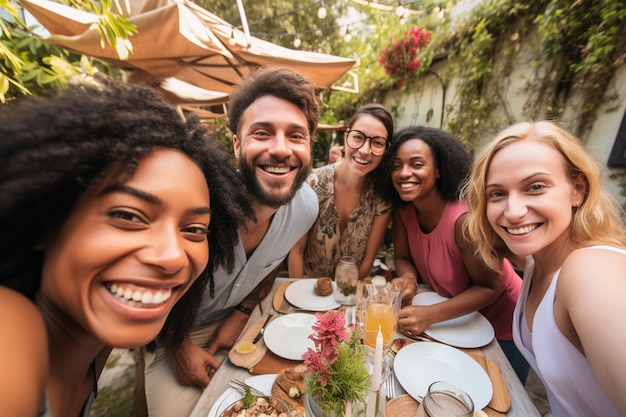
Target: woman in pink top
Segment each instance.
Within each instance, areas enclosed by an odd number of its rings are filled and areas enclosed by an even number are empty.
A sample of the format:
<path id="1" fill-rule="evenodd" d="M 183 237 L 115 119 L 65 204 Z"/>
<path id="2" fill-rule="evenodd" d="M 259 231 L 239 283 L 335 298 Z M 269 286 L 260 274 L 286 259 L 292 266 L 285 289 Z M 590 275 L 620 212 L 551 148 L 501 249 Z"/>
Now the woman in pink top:
<path id="1" fill-rule="evenodd" d="M 478 310 L 492 323 L 499 342 L 523 383 L 527 379 L 528 365 L 512 343 L 512 318 L 515 305 L 521 286 L 521 280 L 507 260 L 501 263 L 499 272 L 490 270 L 475 254 L 475 246 L 463 237 L 463 227 L 468 210 L 464 202 L 459 201 L 459 193 L 471 167 L 472 157 L 457 138 L 441 130 L 427 127 L 411 127 L 398 131 L 394 138 L 390 152 L 391 174 L 396 205 L 393 215 L 393 237 L 395 253 L 395 265 L 398 277 L 395 281 L 403 290 L 403 302 L 408 305 L 416 293 L 418 281 L 428 285 L 438 294 L 450 300 L 431 306 L 405 305 L 400 312 L 399 327 L 407 332 L 416 335 L 422 333 L 433 324 L 458 317 Z"/>

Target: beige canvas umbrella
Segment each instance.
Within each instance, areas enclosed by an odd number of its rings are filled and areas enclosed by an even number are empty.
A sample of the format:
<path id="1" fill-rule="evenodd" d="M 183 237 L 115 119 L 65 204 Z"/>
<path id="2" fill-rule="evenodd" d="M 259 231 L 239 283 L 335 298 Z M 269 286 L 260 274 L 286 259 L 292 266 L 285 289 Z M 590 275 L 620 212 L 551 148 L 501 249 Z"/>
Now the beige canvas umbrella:
<path id="1" fill-rule="evenodd" d="M 138 33 L 131 37 L 134 52 L 125 60 L 121 60 L 115 50 L 109 45 L 102 46 L 98 31 L 89 28 L 97 20 L 97 16 L 48 0 L 20 0 L 21 4 L 51 33 L 45 40 L 57 46 L 100 59 L 129 72 L 130 79 L 157 83 L 170 94 L 172 100 L 181 104 L 212 104 L 226 101 L 231 86 L 251 70 L 259 66 L 268 65 L 288 67 L 312 79 L 318 88 L 326 89 L 346 74 L 356 61 L 332 55 L 289 49 L 249 36 L 208 11 L 187 0 L 129 0 L 130 10 L 114 10 L 136 24 Z"/>

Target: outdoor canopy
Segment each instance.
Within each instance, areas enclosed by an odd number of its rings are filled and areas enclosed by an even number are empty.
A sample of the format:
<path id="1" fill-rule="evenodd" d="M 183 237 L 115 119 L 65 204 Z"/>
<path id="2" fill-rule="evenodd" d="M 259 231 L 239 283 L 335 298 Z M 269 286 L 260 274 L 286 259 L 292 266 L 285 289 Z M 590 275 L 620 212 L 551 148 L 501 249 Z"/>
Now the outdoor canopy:
<path id="1" fill-rule="evenodd" d="M 45 41 L 60 47 L 99 59 L 129 72 L 131 81 L 143 81 L 159 85 L 176 104 L 203 105 L 226 103 L 232 85 L 251 70 L 260 66 L 270 65 L 290 68 L 311 79 L 319 89 L 328 89 L 348 72 L 356 60 L 331 55 L 290 49 L 256 38 L 247 36 L 234 26 L 188 0 L 128 0 L 130 12 L 114 8 L 114 12 L 124 16 L 136 25 L 138 33 L 130 37 L 134 49 L 127 60 L 121 60 L 114 48 L 107 44 L 102 48 L 99 32 L 89 27 L 98 21 L 98 16 L 49 0 L 20 0 L 21 4 L 51 33 Z"/>

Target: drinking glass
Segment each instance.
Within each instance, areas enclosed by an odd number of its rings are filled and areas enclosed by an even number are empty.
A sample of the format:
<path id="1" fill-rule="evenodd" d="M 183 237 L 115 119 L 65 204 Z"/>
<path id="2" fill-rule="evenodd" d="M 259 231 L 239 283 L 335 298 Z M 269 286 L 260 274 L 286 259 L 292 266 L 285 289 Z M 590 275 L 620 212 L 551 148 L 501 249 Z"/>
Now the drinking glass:
<path id="1" fill-rule="evenodd" d="M 472 417 L 474 414 L 474 405 L 472 400 L 467 393 L 453 384 L 443 381 L 436 381 L 431 384 L 418 409 L 416 417 Z"/>
<path id="2" fill-rule="evenodd" d="M 334 298 L 339 304 L 346 305 L 355 305 L 357 298 L 358 270 L 355 258 L 350 256 L 342 256 L 335 272 L 335 285 Z"/>
<path id="3" fill-rule="evenodd" d="M 363 334 L 363 343 L 368 346 L 375 348 L 379 327 L 383 337 L 383 351 L 387 352 L 393 341 L 396 333 L 399 313 L 401 305 L 401 291 L 393 283 L 388 283 L 383 286 L 378 286 L 371 284 L 365 284 L 362 297 L 358 304 L 358 312 Z"/>

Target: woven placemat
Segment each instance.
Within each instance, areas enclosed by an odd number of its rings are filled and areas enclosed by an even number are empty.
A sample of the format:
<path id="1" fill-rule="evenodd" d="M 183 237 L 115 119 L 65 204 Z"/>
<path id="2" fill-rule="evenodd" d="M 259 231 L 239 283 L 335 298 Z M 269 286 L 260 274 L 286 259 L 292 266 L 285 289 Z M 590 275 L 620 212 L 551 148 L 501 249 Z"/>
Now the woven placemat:
<path id="1" fill-rule="evenodd" d="M 388 401 L 386 405 L 386 417 L 415 417 L 420 403 L 407 394 L 403 394 Z"/>
<path id="2" fill-rule="evenodd" d="M 249 353 L 245 353 L 243 354 L 236 351 L 236 348 L 239 343 L 246 342 L 252 342 L 252 341 L 262 328 L 266 318 L 263 318 L 253 324 L 247 329 L 244 332 L 239 340 L 230 351 L 228 355 L 231 362 L 235 365 L 249 369 L 261 361 L 261 360 L 268 351 L 267 347 L 264 342 L 263 338 L 257 342 L 255 350 Z"/>
<path id="3" fill-rule="evenodd" d="M 291 368 L 303 363 L 303 361 L 299 361 L 282 358 L 276 355 L 270 351 L 268 351 L 259 362 L 249 369 L 250 372 L 255 375 L 268 374 L 278 374 L 281 370 Z"/>

